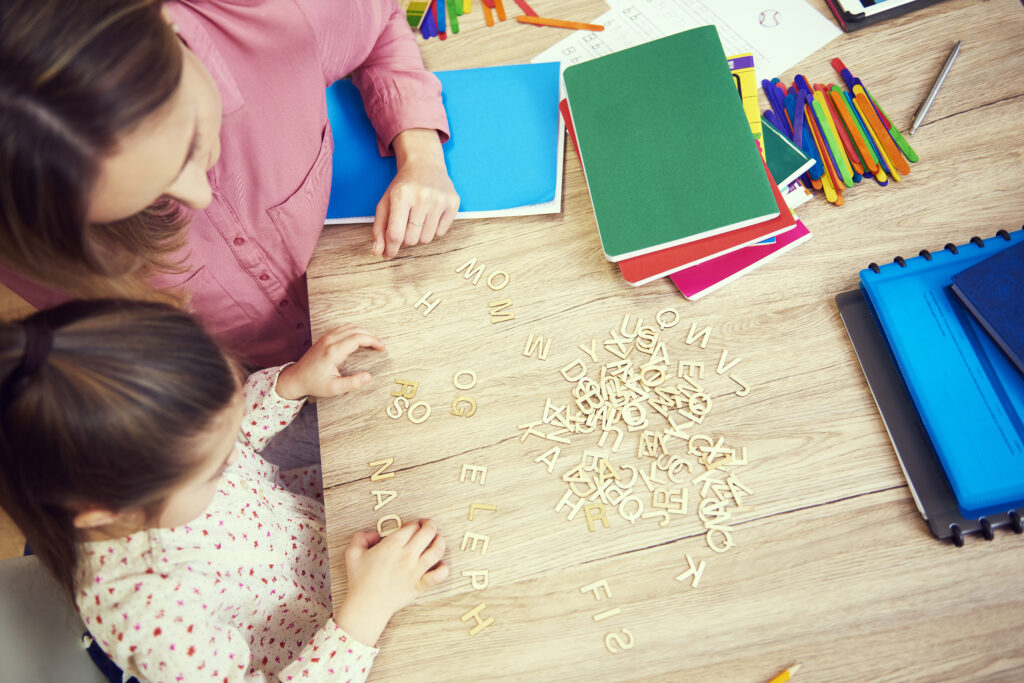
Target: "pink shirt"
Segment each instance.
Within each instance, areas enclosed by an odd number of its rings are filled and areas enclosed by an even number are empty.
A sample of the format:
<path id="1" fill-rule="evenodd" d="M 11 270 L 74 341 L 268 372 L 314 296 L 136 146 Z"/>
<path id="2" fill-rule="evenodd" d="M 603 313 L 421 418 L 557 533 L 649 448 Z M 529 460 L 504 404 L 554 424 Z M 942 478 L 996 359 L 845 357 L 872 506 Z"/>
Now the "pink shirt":
<path id="1" fill-rule="evenodd" d="M 151 281 L 159 288 L 183 287 L 190 293 L 192 306 L 210 331 L 248 363 L 266 367 L 297 359 L 311 343 L 305 272 L 323 226 L 329 198 L 333 141 L 328 122 L 324 90 L 333 81 L 351 75 L 377 133 L 381 153 L 390 154 L 389 146 L 397 133 L 410 128 L 437 129 L 445 142 L 448 130 L 438 79 L 425 70 L 413 35 L 395 0 L 175 0 L 167 3 L 183 41 L 207 66 L 224 102 L 220 160 L 209 174 L 214 199 L 208 209 L 192 212 L 187 243 L 187 273 L 158 276 Z M 0 268 L 3 282 L 38 308 L 49 306 L 68 298 Z"/>

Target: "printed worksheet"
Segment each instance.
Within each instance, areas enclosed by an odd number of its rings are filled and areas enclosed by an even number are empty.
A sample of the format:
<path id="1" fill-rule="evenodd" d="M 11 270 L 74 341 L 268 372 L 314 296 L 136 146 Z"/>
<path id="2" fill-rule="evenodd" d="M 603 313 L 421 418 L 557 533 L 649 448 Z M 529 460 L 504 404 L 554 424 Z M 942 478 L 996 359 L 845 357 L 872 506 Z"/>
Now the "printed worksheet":
<path id="1" fill-rule="evenodd" d="M 598 32 L 577 31 L 534 58 L 533 62 L 560 61 L 563 67 L 696 27 L 711 24 L 716 26 L 726 54 L 732 55 L 749 52 L 753 54 L 758 79 L 775 77 L 840 34 L 841 30 L 803 0 L 730 0 L 726 2 L 713 2 L 701 0 L 609 0 L 610 11 L 592 22 L 605 26 L 605 30 Z"/>

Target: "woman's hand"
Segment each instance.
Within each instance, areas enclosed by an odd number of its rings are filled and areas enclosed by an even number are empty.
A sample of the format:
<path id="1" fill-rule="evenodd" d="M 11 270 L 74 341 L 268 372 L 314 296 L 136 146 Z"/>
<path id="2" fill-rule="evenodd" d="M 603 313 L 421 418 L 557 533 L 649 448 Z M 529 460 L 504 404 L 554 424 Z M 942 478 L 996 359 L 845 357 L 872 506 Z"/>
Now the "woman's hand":
<path id="1" fill-rule="evenodd" d="M 369 373 L 361 372 L 351 376 L 343 376 L 339 368 L 356 349 L 368 347 L 383 352 L 384 346 L 380 339 L 364 329 L 348 323 L 336 328 L 322 337 L 295 363 L 282 370 L 278 377 L 276 388 L 277 394 L 285 399 L 294 400 L 307 396 L 323 398 L 336 396 L 353 391 L 367 384 L 371 378 Z"/>
<path id="2" fill-rule="evenodd" d="M 459 208 L 459 199 L 447 171 L 437 131 L 426 129 L 409 129 L 397 134 L 392 143 L 397 163 L 397 173 L 377 205 L 373 229 L 373 254 L 387 258 L 395 257 L 402 245 L 426 244 L 447 233 Z"/>
<path id="3" fill-rule="evenodd" d="M 336 623 L 350 635 L 366 645 L 373 647 L 392 615 L 425 590 L 443 582 L 449 574 L 449 568 L 442 560 L 446 547 L 444 539 L 438 532 L 432 520 L 424 519 L 417 522 L 410 522 L 382 539 L 377 532 L 356 532 L 345 553 L 348 588 L 346 597 L 335 617 Z"/>

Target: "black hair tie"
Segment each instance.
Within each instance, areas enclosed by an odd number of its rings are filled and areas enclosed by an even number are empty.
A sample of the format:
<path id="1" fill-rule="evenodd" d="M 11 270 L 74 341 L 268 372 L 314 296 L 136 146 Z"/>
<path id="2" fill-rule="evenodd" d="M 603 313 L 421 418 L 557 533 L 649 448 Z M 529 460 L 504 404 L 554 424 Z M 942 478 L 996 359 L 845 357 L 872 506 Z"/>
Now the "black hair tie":
<path id="1" fill-rule="evenodd" d="M 21 322 L 25 335 L 25 341 L 21 361 L 4 380 L 0 389 L 0 420 L 5 418 L 8 409 L 24 380 L 35 374 L 45 363 L 49 356 L 53 346 L 53 330 L 35 316 Z"/>

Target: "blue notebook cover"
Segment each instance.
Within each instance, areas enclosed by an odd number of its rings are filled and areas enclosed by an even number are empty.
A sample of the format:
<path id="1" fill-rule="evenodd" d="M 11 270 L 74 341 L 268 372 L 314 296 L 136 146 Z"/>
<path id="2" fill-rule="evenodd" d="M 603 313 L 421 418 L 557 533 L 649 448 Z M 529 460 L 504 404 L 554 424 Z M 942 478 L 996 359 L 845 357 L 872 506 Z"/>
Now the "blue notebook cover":
<path id="1" fill-rule="evenodd" d="M 964 517 L 978 517 L 1024 506 L 1024 378 L 956 297 L 950 286 L 952 277 L 990 256 L 1024 241 L 1024 229 L 982 241 L 983 246 L 973 243 L 887 264 L 875 270 L 870 268 L 860 272 L 861 287 L 876 316 L 923 425 L 938 456 Z"/>
<path id="2" fill-rule="evenodd" d="M 1024 374 L 1024 244 L 1017 244 L 983 260 L 979 263 L 953 276 L 953 291 L 1003 350 L 1020 371 Z"/>
<path id="3" fill-rule="evenodd" d="M 550 205 L 545 208 L 509 213 L 557 213 L 560 209 L 560 186 L 563 130 L 559 114 L 559 64 L 555 62 L 435 72 L 440 81 L 451 137 L 443 146 L 447 168 L 461 202 L 458 217 L 488 215 L 525 206 Z M 397 171 L 394 156 L 380 157 L 375 132 L 367 116 L 360 95 L 350 80 L 341 80 L 327 89 L 327 108 L 334 138 L 333 173 L 327 223 L 361 222 L 353 219 L 373 219 L 376 206 Z"/>

